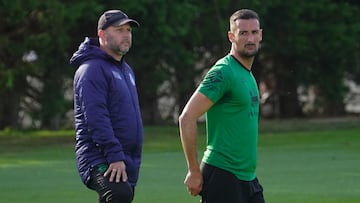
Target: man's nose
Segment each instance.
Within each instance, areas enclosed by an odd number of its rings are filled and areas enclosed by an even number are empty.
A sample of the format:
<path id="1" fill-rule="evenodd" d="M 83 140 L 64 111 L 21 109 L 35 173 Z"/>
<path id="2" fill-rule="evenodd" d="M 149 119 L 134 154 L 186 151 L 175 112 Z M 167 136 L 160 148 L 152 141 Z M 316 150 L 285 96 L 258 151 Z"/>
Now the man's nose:
<path id="1" fill-rule="evenodd" d="M 256 34 L 250 33 L 247 37 L 247 41 L 250 42 L 254 42 L 256 38 Z"/>

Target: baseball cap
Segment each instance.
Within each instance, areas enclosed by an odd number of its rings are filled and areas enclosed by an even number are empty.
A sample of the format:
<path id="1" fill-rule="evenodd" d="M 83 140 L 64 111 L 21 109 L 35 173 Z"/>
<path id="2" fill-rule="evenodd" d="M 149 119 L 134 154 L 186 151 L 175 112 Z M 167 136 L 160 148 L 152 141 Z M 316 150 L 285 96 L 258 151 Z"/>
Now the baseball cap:
<path id="1" fill-rule="evenodd" d="M 139 23 L 135 20 L 129 18 L 125 13 L 120 10 L 109 10 L 105 12 L 104 12 L 99 19 L 98 24 L 98 30 L 103 30 L 110 26 L 119 26 L 128 23 L 132 26 L 135 27 L 139 27 Z"/>

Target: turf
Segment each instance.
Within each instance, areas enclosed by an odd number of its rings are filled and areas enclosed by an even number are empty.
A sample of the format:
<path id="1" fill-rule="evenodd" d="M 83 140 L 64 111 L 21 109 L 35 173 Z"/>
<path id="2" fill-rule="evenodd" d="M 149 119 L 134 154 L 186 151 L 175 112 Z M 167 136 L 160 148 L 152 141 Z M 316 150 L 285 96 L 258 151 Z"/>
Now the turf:
<path id="1" fill-rule="evenodd" d="M 258 176 L 264 188 L 264 192 L 267 203 L 360 203 L 360 127 L 356 125 L 349 127 L 334 126 L 312 127 L 290 127 L 288 122 L 285 128 L 282 124 L 279 128 L 270 123 L 271 129 L 261 129 L 259 144 L 259 151 Z M 17 133 L 13 135 L 0 135 L 0 192 L 1 202 L 32 203 L 55 203 L 66 202 L 81 203 L 96 202 L 96 194 L 83 186 L 76 171 L 73 151 L 73 138 L 69 132 L 62 133 L 52 136 L 47 133 Z M 145 136 L 143 163 L 134 203 L 185 203 L 199 203 L 199 197 L 190 197 L 186 191 L 183 182 L 186 171 L 185 161 L 182 153 L 177 127 L 145 127 Z M 204 146 L 204 136 L 200 135 L 199 146 Z M 203 133 L 203 128 L 198 130 Z"/>
<path id="2" fill-rule="evenodd" d="M 360 202 L 360 130 L 339 130 L 337 131 L 326 131 L 311 133 L 289 133 L 277 135 L 267 135 L 261 139 L 259 167 L 258 174 L 263 182 L 268 202 L 319 203 L 351 203 Z"/>

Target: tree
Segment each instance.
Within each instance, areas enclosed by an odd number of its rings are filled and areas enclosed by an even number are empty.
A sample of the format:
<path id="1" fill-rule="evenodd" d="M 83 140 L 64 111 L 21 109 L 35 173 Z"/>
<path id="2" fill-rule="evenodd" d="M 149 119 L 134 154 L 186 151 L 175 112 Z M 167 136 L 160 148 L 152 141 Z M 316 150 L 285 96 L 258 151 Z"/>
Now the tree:
<path id="1" fill-rule="evenodd" d="M 0 81 L 2 88 L 0 88 L 1 105 L 0 118 L 0 129 L 7 127 L 20 127 L 21 115 L 29 115 L 32 119 L 31 127 L 59 128 L 61 119 L 67 110 L 71 107 L 68 101 L 64 98 L 65 82 L 72 70 L 68 69 L 68 55 L 67 55 L 72 36 L 68 34 L 76 28 L 79 19 L 86 22 L 86 17 L 96 17 L 91 13 L 97 13 L 101 7 L 90 1 L 87 2 L 75 1 L 68 3 L 61 1 L 49 1 L 33 0 L 29 1 L 25 4 L 18 0 L 11 1 L 2 1 L 0 8 L 0 21 L 2 24 L 0 40 L 2 47 L 1 51 L 0 74 Z"/>
<path id="2" fill-rule="evenodd" d="M 63 0 L 48 1 L 31 0 L 24 4 L 19 0 L 6 1 L 0 0 L 0 46 L 0 129 L 7 127 L 19 127 L 27 116 L 31 118 L 30 127 L 54 129 L 61 127 L 66 118 L 65 114 L 72 108 L 71 94 L 66 98 L 67 91 L 72 90 L 72 79 L 74 71 L 67 62 L 85 36 L 96 37 L 96 23 L 101 13 L 107 9 L 119 8 L 140 22 L 141 27 L 133 30 L 133 47 L 126 58 L 136 72 L 140 103 L 145 124 L 173 123 L 206 71 L 221 57 L 228 53 L 230 45 L 227 36 L 229 15 L 239 8 L 251 8 L 259 13 L 264 34 L 261 51 L 256 58 L 253 70 L 259 82 L 268 81 L 274 84 L 273 89 L 279 95 L 280 117 L 292 117 L 303 115 L 298 93 L 299 86 L 316 87 L 319 91 L 317 98 L 319 109 L 323 107 L 323 115 L 337 115 L 342 113 L 344 109 L 343 99 L 347 90 L 343 84 L 343 79 L 347 77 L 358 82 L 360 81 L 360 46 L 358 38 L 360 31 L 360 6 L 357 0 L 314 0 L 310 2 L 273 0 L 261 1 L 246 0 L 242 1 L 230 0 L 183 0 L 165 1 L 161 0 L 103 1 L 90 0 L 85 2 L 78 0 L 70 2 Z M 165 98 L 170 104 L 160 103 Z"/>
<path id="3" fill-rule="evenodd" d="M 320 91 L 317 98 L 319 102 L 317 108 L 323 108 L 323 115 L 338 115 L 344 112 L 344 107 L 343 100 L 346 90 L 343 84 L 343 80 L 347 71 L 352 70 L 359 64 L 355 57 L 359 55 L 359 44 L 356 36 L 359 36 L 359 22 L 355 21 L 356 17 L 359 12 L 359 7 L 353 7 L 346 3 L 332 3 L 326 0 L 311 1 L 313 2 L 293 1 L 273 1 L 265 6 L 266 10 L 263 17 L 265 30 L 265 44 L 264 49 L 267 58 L 266 62 L 272 66 L 264 65 L 268 72 L 273 72 L 275 76 L 277 84 L 277 91 L 280 95 L 281 115 L 285 117 L 289 117 L 298 116 L 300 112 L 297 92 L 297 88 L 301 85 L 309 86 L 312 85 L 317 87 Z"/>

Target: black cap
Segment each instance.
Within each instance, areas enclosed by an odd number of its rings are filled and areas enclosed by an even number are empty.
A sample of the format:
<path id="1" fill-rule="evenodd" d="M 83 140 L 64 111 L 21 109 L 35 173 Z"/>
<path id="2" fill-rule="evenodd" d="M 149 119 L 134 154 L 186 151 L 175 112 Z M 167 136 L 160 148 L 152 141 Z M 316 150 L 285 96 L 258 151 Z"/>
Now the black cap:
<path id="1" fill-rule="evenodd" d="M 129 18 L 125 13 L 120 10 L 109 10 L 105 12 L 104 12 L 99 19 L 98 24 L 98 30 L 103 30 L 110 26 L 119 26 L 128 23 L 133 27 L 139 27 L 139 23 L 135 20 Z"/>

